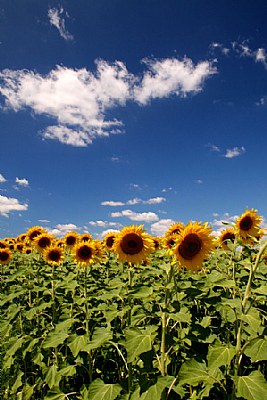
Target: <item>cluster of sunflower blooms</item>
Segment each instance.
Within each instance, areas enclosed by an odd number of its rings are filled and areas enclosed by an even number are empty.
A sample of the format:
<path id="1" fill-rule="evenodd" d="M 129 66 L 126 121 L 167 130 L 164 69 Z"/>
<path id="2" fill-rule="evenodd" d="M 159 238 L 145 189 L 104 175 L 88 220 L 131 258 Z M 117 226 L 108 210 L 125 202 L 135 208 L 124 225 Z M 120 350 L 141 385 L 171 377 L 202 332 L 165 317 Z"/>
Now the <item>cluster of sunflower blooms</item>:
<path id="1" fill-rule="evenodd" d="M 262 218 L 255 209 L 245 210 L 245 211 L 235 222 L 232 227 L 224 229 L 216 239 L 212 234 L 212 228 L 206 223 L 190 222 L 186 225 L 180 222 L 174 223 L 167 231 L 164 237 L 153 237 L 144 230 L 143 225 L 125 227 L 119 232 L 109 232 L 102 241 L 95 239 L 88 233 L 80 235 L 76 231 L 67 233 L 62 239 L 58 239 L 47 232 L 44 228 L 37 226 L 30 228 L 25 234 L 21 234 L 16 238 L 6 238 L 0 241 L 0 264 L 8 264 L 11 260 L 13 251 L 28 254 L 39 251 L 47 263 L 53 265 L 60 265 L 63 261 L 66 254 L 70 254 L 74 262 L 81 266 L 90 265 L 94 263 L 106 261 L 107 253 L 115 253 L 119 261 L 134 265 L 138 265 L 149 262 L 150 255 L 158 249 L 165 249 L 178 265 L 194 271 L 201 269 L 204 261 L 208 259 L 217 246 L 229 251 L 229 242 L 234 242 L 237 238 L 243 245 L 253 245 L 259 242 L 265 233 L 260 227 Z"/>

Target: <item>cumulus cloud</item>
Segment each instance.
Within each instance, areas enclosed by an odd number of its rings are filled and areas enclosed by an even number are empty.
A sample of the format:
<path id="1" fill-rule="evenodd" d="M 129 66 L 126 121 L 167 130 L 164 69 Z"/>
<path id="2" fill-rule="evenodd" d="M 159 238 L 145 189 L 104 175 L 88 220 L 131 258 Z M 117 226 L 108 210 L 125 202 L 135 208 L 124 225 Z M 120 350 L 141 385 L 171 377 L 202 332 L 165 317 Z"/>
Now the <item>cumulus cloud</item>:
<path id="1" fill-rule="evenodd" d="M 245 153 L 245 149 L 242 145 L 242 147 L 235 147 L 231 149 L 227 149 L 225 154 L 224 157 L 227 158 L 233 158 L 241 155 Z"/>
<path id="2" fill-rule="evenodd" d="M 58 9 L 54 8 L 50 8 L 49 10 L 48 8 L 48 15 L 50 23 L 52 26 L 56 27 L 61 37 L 67 41 L 73 40 L 73 36 L 68 32 L 65 26 L 65 20 L 62 16 L 64 13 L 64 9 L 62 8 Z M 68 16 L 67 13 L 66 16 Z"/>
<path id="3" fill-rule="evenodd" d="M 167 97 L 174 95 L 183 97 L 190 93 L 195 94 L 202 90 L 205 80 L 216 72 L 211 62 L 204 61 L 194 65 L 191 59 L 179 60 L 175 58 L 160 60 L 146 60 L 145 65 L 148 70 L 144 72 L 143 76 L 136 76 L 130 73 L 123 62 L 117 61 L 110 63 L 100 59 L 96 61 L 96 69 L 94 73 L 84 68 L 80 69 L 75 69 L 59 66 L 52 70 L 46 75 L 42 75 L 37 72 L 29 70 L 14 70 L 6 69 L 0 72 L 0 93 L 5 99 L 5 108 L 16 111 L 27 109 L 31 110 L 36 114 L 42 114 L 57 122 L 41 131 L 43 138 L 56 140 L 69 145 L 83 147 L 87 146 L 96 138 L 124 132 L 122 121 L 115 118 L 107 120 L 106 115 L 110 109 L 125 106 L 127 101 L 131 100 L 141 105 L 145 105 L 153 99 Z"/>
<path id="4" fill-rule="evenodd" d="M 156 236 L 163 236 L 166 232 L 169 227 L 176 222 L 177 221 L 175 221 L 171 219 L 160 219 L 160 220 L 152 224 L 151 225 L 151 233 Z"/>
<path id="5" fill-rule="evenodd" d="M 1 174 L 0 175 L 0 183 L 2 183 L 6 182 L 6 181 L 5 177 Z"/>
<path id="6" fill-rule="evenodd" d="M 147 200 L 143 200 L 139 198 L 134 198 L 127 201 L 126 203 L 118 201 L 107 201 L 101 202 L 101 205 L 108 206 L 121 206 L 128 205 L 147 204 L 151 205 L 154 204 L 158 204 L 162 203 L 166 201 L 166 198 L 162 197 L 157 197 L 150 198 Z"/>
<path id="7" fill-rule="evenodd" d="M 210 223 L 213 228 L 213 235 L 217 237 L 220 235 L 221 231 L 232 225 L 235 221 L 238 216 L 237 215 L 233 216 L 232 216 L 228 213 L 221 215 L 217 213 L 213 213 L 213 215 L 215 218 Z"/>
<path id="8" fill-rule="evenodd" d="M 77 231 L 79 228 L 74 224 L 70 223 L 68 224 L 58 224 L 53 228 L 49 229 L 48 232 L 53 235 L 60 237 L 62 237 L 67 233 L 73 231 Z"/>
<path id="9" fill-rule="evenodd" d="M 162 197 L 153 197 L 155 198 L 151 198 L 145 201 L 144 200 L 144 204 L 158 204 L 162 203 L 166 201 L 166 198 Z"/>
<path id="10" fill-rule="evenodd" d="M 8 217 L 10 212 L 15 211 L 25 211 L 28 209 L 28 205 L 26 204 L 20 204 L 17 198 L 11 198 L 4 196 L 0 195 L 0 216 Z"/>
<path id="11" fill-rule="evenodd" d="M 112 232 L 116 233 L 120 231 L 116 229 L 106 229 L 108 230 L 104 230 L 101 234 L 101 238 L 104 238 L 108 233 L 112 233 Z"/>
<path id="12" fill-rule="evenodd" d="M 158 217 L 154 212 L 147 212 L 137 213 L 131 210 L 122 210 L 124 211 L 111 213 L 111 217 L 114 218 L 122 217 L 126 217 L 133 221 L 143 222 L 147 222 L 149 223 L 154 221 L 158 221 L 159 218 Z"/>
<path id="13" fill-rule="evenodd" d="M 20 179 L 21 178 L 16 177 L 16 183 L 20 186 L 26 187 L 30 185 L 29 184 L 28 180 L 24 178 Z"/>

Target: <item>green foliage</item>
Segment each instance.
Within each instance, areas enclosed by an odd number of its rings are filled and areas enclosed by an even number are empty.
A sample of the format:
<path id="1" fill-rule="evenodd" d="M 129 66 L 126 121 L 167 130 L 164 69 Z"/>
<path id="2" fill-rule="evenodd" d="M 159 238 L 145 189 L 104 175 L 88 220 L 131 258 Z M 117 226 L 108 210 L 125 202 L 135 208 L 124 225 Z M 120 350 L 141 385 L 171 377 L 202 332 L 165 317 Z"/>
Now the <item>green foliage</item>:
<path id="1" fill-rule="evenodd" d="M 218 250 L 204 266 L 203 271 L 196 273 L 181 270 L 170 262 L 170 258 L 163 249 L 152 255 L 150 264 L 133 267 L 117 262 L 114 256 L 110 254 L 105 262 L 93 265 L 89 271 L 78 268 L 68 260 L 58 268 L 49 267 L 37 254 L 25 255 L 15 253 L 12 262 L 2 268 L 0 300 L 0 398 L 4 400 L 115 400 L 232 399 L 263 400 L 267 395 L 267 344 L 266 265 L 254 260 L 260 250 L 247 247 L 241 248 L 231 245 L 232 251 Z"/>

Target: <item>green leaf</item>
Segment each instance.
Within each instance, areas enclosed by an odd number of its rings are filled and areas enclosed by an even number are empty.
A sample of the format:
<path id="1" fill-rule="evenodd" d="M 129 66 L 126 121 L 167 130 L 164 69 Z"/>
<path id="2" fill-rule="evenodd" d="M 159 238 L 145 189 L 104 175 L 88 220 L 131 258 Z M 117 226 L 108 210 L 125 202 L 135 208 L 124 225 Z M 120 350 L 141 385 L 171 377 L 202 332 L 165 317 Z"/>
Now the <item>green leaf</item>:
<path id="1" fill-rule="evenodd" d="M 54 387 L 58 387 L 61 377 L 61 376 L 58 372 L 57 367 L 56 365 L 52 365 L 48 370 L 48 371 L 45 377 L 45 381 L 48 385 L 50 389 Z"/>
<path id="2" fill-rule="evenodd" d="M 23 384 L 22 379 L 22 378 L 24 374 L 24 372 L 20 371 L 19 371 L 17 375 L 17 376 L 16 380 L 11 389 L 11 392 L 9 393 L 13 394 L 16 393 L 18 388 Z"/>
<path id="3" fill-rule="evenodd" d="M 141 395 L 140 400 L 160 400 L 161 398 L 162 393 L 165 388 L 170 386 L 172 382 L 173 382 L 175 378 L 170 376 L 165 376 L 167 377 L 159 377 L 156 384 L 152 385 L 148 390 Z"/>
<path id="4" fill-rule="evenodd" d="M 44 400 L 62 400 L 66 399 L 66 394 L 65 394 L 61 392 L 52 391 L 48 391 L 48 392 L 45 397 Z"/>
<path id="5" fill-rule="evenodd" d="M 3 369 L 7 369 L 10 368 L 13 362 L 13 357 L 19 348 L 21 348 L 24 340 L 26 338 L 22 337 L 19 337 L 21 338 L 13 338 L 11 343 L 12 343 L 11 347 L 7 350 L 4 358 Z"/>
<path id="6" fill-rule="evenodd" d="M 250 357 L 251 358 L 251 362 L 265 361 L 267 357 L 267 340 L 264 338 L 258 338 L 254 340 L 246 347 L 246 348 L 244 352 L 246 356 Z"/>
<path id="7" fill-rule="evenodd" d="M 247 400 L 262 400 L 266 398 L 267 392 L 267 383 L 260 371 L 256 370 L 258 371 L 253 371 L 250 375 L 246 376 L 241 376 L 237 378 L 235 383 L 236 383 L 237 392 L 236 393 L 237 397 L 242 397 Z"/>
<path id="8" fill-rule="evenodd" d="M 114 400 L 118 396 L 122 389 L 122 387 L 118 384 L 106 384 L 100 379 L 96 379 L 96 380 L 92 382 L 93 383 L 89 385 L 89 389 L 84 388 L 82 392 L 82 399 L 85 400 Z"/>
<path id="9" fill-rule="evenodd" d="M 153 333 L 152 335 L 150 331 L 143 330 L 136 328 L 131 328 L 126 330 L 126 340 L 125 345 L 127 352 L 127 358 L 128 362 L 133 362 L 137 356 L 138 357 L 142 353 L 150 351 L 152 347 Z"/>
<path id="10" fill-rule="evenodd" d="M 267 295 L 267 285 L 261 285 L 261 286 L 253 290 L 254 293 L 261 295 Z"/>
<path id="11" fill-rule="evenodd" d="M 44 349 L 52 347 L 56 347 L 64 342 L 67 337 L 70 335 L 66 334 L 68 333 L 62 332 L 53 331 L 48 334 L 43 343 L 42 346 Z"/>
<path id="12" fill-rule="evenodd" d="M 235 348 L 233 347 L 224 346 L 220 344 L 216 344 L 215 346 L 211 346 L 209 347 L 209 351 L 207 357 L 208 364 L 209 368 L 215 368 L 220 367 L 224 365 L 230 365 L 231 361 L 233 358 L 235 354 Z"/>
<path id="13" fill-rule="evenodd" d="M 186 384 L 197 385 L 203 382 L 206 382 L 210 384 L 223 378 L 221 371 L 217 368 L 208 369 L 204 363 L 200 363 L 193 359 L 192 359 L 185 362 L 182 366 L 179 372 L 179 384 Z"/>
<path id="14" fill-rule="evenodd" d="M 138 288 L 136 288 L 134 289 L 129 292 L 129 295 L 134 297 L 135 298 L 145 298 L 152 295 L 153 291 L 153 289 L 150 285 L 150 287 L 146 286 L 142 286 Z"/>
<path id="15" fill-rule="evenodd" d="M 250 330 L 253 332 L 258 333 L 259 329 L 261 325 L 261 320 L 259 311 L 255 308 L 252 307 L 247 314 L 242 315 L 242 319 L 243 321 L 248 323 L 249 329 Z"/>
<path id="16" fill-rule="evenodd" d="M 87 342 L 87 338 L 83 335 L 77 335 L 68 345 L 74 357 L 76 358 L 80 351 L 86 346 Z"/>
<path id="17" fill-rule="evenodd" d="M 82 350 L 88 352 L 92 350 L 100 347 L 108 341 L 112 339 L 112 333 L 109 328 L 97 327 L 99 328 L 95 328 L 92 338 L 92 340 L 88 342 Z"/>

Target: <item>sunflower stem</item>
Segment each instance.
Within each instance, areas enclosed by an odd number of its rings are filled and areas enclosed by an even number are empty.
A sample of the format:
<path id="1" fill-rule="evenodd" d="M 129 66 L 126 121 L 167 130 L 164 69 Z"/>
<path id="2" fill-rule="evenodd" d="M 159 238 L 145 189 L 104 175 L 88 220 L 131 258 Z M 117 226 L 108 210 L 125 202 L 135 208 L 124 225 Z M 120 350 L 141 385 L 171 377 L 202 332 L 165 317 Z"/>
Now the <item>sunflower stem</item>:
<path id="1" fill-rule="evenodd" d="M 86 335 L 90 341 L 89 321 L 88 302 L 87 284 L 88 270 L 88 266 L 86 265 L 84 269 L 84 287 L 85 315 L 85 325 Z M 93 379 L 93 369 L 92 354 L 91 349 L 88 353 L 88 367 L 89 379 L 89 383 L 92 383 Z"/>
<path id="2" fill-rule="evenodd" d="M 133 367 L 131 362 L 129 362 L 128 365 L 128 392 L 130 393 L 132 389 L 133 377 Z M 132 313 L 131 315 L 132 307 L 132 300 L 130 296 L 129 298 L 129 308 L 127 314 L 127 326 L 130 327 L 131 327 L 132 319 Z M 131 267 L 128 270 L 128 293 L 131 288 L 132 288 L 133 278 L 133 271 Z"/>
<path id="3" fill-rule="evenodd" d="M 255 261 L 255 265 L 251 264 L 249 277 L 244 294 L 241 305 L 242 309 L 242 314 L 241 318 L 239 322 L 237 333 L 236 344 L 236 349 L 234 369 L 234 376 L 235 378 L 239 377 L 242 358 L 245 347 L 242 347 L 243 320 L 242 317 L 248 313 L 249 309 L 247 306 L 248 301 L 250 297 L 251 287 L 253 278 L 256 271 L 260 262 L 262 254 L 263 254 L 267 247 L 267 243 L 261 247 Z M 233 390 L 232 398 L 234 399 L 235 393 L 235 387 L 234 385 Z"/>

